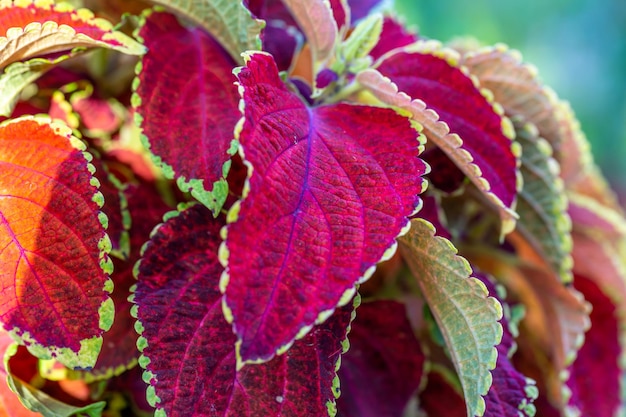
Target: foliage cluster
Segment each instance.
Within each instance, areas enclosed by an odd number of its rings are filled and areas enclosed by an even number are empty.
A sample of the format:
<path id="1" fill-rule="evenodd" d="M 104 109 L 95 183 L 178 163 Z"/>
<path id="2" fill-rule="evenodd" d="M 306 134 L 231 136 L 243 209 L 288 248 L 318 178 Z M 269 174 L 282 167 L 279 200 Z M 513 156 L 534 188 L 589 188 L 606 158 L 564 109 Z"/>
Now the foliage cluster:
<path id="1" fill-rule="evenodd" d="M 230 0 L 74 1 L 72 5 L 45 0 L 0 0 L 0 134 L 0 338 L 7 384 L 0 386 L 0 414 L 12 416 L 344 416 L 583 416 L 612 417 L 621 412 L 622 349 L 626 314 L 625 221 L 623 212 L 592 159 L 587 142 L 571 109 L 539 80 L 536 69 L 503 44 L 484 48 L 468 41 L 444 45 L 407 30 L 386 2 L 374 0 Z"/>

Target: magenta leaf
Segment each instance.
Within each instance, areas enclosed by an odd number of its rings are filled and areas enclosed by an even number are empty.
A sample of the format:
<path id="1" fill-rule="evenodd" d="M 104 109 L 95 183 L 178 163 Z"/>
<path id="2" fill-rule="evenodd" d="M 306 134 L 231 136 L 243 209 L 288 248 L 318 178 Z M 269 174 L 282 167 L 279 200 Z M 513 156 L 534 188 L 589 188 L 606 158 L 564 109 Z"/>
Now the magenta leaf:
<path id="1" fill-rule="evenodd" d="M 582 416 L 610 417 L 617 415 L 621 403 L 620 396 L 620 382 L 622 375 L 620 364 L 620 357 L 622 350 L 620 343 L 620 326 L 614 301 L 606 294 L 591 280 L 579 275 L 575 275 L 574 285 L 585 297 L 586 301 L 592 304 L 592 310 L 590 315 L 591 327 L 585 335 L 585 341 L 570 369 L 570 375 L 567 384 L 572 392 L 570 403 L 580 409 Z"/>
<path id="2" fill-rule="evenodd" d="M 0 311 L 2 326 L 28 347 L 35 356 L 47 358 L 54 357 L 70 368 L 93 367 L 102 343 L 102 333 L 110 327 L 113 319 L 112 300 L 107 296 L 111 289 L 111 282 L 108 276 L 112 266 L 107 254 L 110 249 L 110 242 L 105 232 L 106 217 L 100 211 L 103 202 L 93 175 L 93 167 L 87 162 L 91 157 L 83 152 L 86 146 L 72 135 L 68 127 L 42 119 L 25 116 L 0 125 L 0 227 L 0 283 L 3 301 Z"/>
<path id="3" fill-rule="evenodd" d="M 354 284 L 369 279 L 377 262 L 390 256 L 396 248 L 395 238 L 407 230 L 408 218 L 421 203 L 418 195 L 425 187 L 421 176 L 428 169 L 419 158 L 420 144 L 408 120 L 389 109 L 340 104 L 309 108 L 281 82 L 271 55 L 255 53 L 247 57 L 247 66 L 240 69 L 238 74 L 245 104 L 245 122 L 239 139 L 247 164 L 252 167 L 244 199 L 231 209 L 224 254 L 228 265 L 221 283 L 226 292 L 227 318 L 233 320 L 242 362 L 267 361 L 278 351 L 282 351 L 317 322 L 322 322 L 336 306 L 345 304 L 354 292 Z"/>
<path id="4" fill-rule="evenodd" d="M 206 208 L 200 205 L 194 205 L 174 215 L 165 216 L 169 219 L 158 228 L 145 250 L 143 258 L 138 267 L 138 281 L 134 295 L 136 306 L 137 326 L 142 335 L 137 345 L 144 350 L 140 362 L 145 369 L 144 378 L 149 384 L 148 398 L 157 409 L 163 411 L 169 416 L 234 416 L 239 417 L 318 416 L 327 415 L 329 407 L 334 409 L 334 400 L 338 389 L 335 368 L 340 355 L 345 349 L 344 342 L 354 306 L 350 305 L 340 310 L 322 326 L 317 327 L 304 339 L 296 343 L 286 354 L 266 363 L 237 370 L 237 364 L 234 343 L 236 339 L 229 324 L 224 320 L 218 283 L 222 268 L 217 256 L 222 218 L 214 219 Z"/>
<path id="5" fill-rule="evenodd" d="M 386 53 L 394 49 L 412 44 L 418 40 L 418 35 L 410 31 L 402 24 L 397 20 L 389 16 L 385 16 L 383 23 L 383 29 L 379 40 L 376 46 L 372 50 L 370 54 L 374 59 L 378 59 Z"/>
<path id="6" fill-rule="evenodd" d="M 355 321 L 352 323 L 349 335 L 350 348 L 342 358 L 341 367 L 338 373 L 341 383 L 341 395 L 337 402 L 339 417 L 362 417 L 401 416 L 410 399 L 415 393 L 421 382 L 425 359 L 419 343 L 414 335 L 403 304 L 393 301 L 375 301 L 363 304 L 357 309 Z"/>
<path id="7" fill-rule="evenodd" d="M 179 186 L 184 191 L 188 191 L 215 214 L 219 212 L 228 194 L 228 187 L 224 178 L 228 171 L 235 125 L 240 118 L 238 107 L 239 98 L 232 73 L 235 63 L 225 50 L 201 28 L 189 29 L 181 25 L 173 15 L 162 12 L 153 12 L 147 16 L 139 32 L 149 50 L 143 58 L 133 100 L 145 138 L 145 142 L 169 178 L 176 178 Z"/>
<path id="8" fill-rule="evenodd" d="M 387 57 L 377 66 L 377 70 L 383 75 L 391 79 L 401 92 L 405 93 L 414 100 L 419 99 L 438 114 L 440 120 L 447 124 L 451 133 L 460 136 L 462 149 L 471 156 L 471 164 L 459 157 L 456 145 L 450 152 L 445 144 L 436 142 L 434 137 L 425 132 L 427 137 L 435 142 L 479 188 L 483 190 L 500 211 L 503 222 L 503 232 L 511 231 L 515 223 L 515 215 L 512 210 L 520 183 L 518 170 L 519 160 L 519 147 L 510 140 L 514 134 L 510 121 L 501 115 L 502 111 L 496 107 L 484 96 L 476 82 L 461 68 L 457 66 L 452 52 L 441 49 L 436 43 L 422 42 L 410 51 L 400 51 Z M 444 140 L 452 140 L 448 134 Z M 433 169 L 433 177 L 439 172 Z"/>

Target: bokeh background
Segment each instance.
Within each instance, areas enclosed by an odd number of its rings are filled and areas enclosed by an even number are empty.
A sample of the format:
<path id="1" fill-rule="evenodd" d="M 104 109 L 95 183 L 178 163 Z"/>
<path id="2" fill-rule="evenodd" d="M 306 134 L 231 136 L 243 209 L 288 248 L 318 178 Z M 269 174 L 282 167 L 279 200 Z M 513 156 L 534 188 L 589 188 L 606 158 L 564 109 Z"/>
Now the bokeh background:
<path id="1" fill-rule="evenodd" d="M 537 66 L 542 80 L 556 91 L 560 98 L 570 101 L 592 146 L 594 157 L 611 183 L 624 195 L 626 190 L 626 0 L 426 0 L 395 0 L 395 8 L 408 25 L 425 37 L 446 41 L 462 36 L 472 36 L 487 45 L 502 42 L 522 52 L 525 61 Z"/>

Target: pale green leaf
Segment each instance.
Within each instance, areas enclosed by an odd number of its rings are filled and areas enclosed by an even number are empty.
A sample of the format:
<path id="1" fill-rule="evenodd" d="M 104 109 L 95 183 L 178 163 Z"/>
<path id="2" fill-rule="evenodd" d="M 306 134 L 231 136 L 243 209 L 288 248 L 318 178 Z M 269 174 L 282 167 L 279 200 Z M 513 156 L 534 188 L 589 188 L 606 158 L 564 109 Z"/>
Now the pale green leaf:
<path id="1" fill-rule="evenodd" d="M 468 416 L 482 416 L 485 411 L 485 403 L 482 396 L 487 394 L 492 382 L 490 370 L 496 366 L 497 352 L 495 346 L 500 342 L 502 335 L 502 328 L 499 322 L 502 316 L 502 307 L 496 299 L 488 296 L 488 290 L 481 281 L 471 276 L 472 270 L 468 262 L 462 257 L 457 255 L 457 251 L 447 239 L 436 236 L 434 226 L 422 219 L 413 219 L 411 223 L 411 229 L 407 235 L 399 238 L 401 251 L 416 279 L 424 298 L 429 306 L 446 342 L 447 348 L 462 385 L 465 396 Z"/>
<path id="2" fill-rule="evenodd" d="M 162 5 L 201 26 L 208 31 L 237 62 L 244 63 L 240 53 L 250 50 L 260 50 L 261 46 L 259 34 L 265 25 L 264 21 L 253 18 L 251 14 L 243 5 L 241 1 L 225 0 L 150 0 L 152 3 Z"/>
<path id="3" fill-rule="evenodd" d="M 517 230 L 533 248 L 561 278 L 562 282 L 572 282 L 572 261 L 571 256 L 572 246 L 570 217 L 567 212 L 567 201 L 564 191 L 563 181 L 559 177 L 559 170 L 558 163 L 552 157 L 552 149 L 548 142 L 538 136 L 538 131 L 533 125 L 524 123 L 518 118 L 514 123 L 517 135 L 517 141 L 522 147 L 522 157 L 521 172 L 523 179 L 523 187 L 518 196 L 517 211 L 520 216 L 517 225 Z"/>
<path id="4" fill-rule="evenodd" d="M 355 59 L 366 57 L 379 41 L 383 27 L 383 18 L 381 14 L 374 14 L 364 19 L 359 22 L 346 40 L 341 44 L 341 56 L 344 60 L 349 62 Z"/>

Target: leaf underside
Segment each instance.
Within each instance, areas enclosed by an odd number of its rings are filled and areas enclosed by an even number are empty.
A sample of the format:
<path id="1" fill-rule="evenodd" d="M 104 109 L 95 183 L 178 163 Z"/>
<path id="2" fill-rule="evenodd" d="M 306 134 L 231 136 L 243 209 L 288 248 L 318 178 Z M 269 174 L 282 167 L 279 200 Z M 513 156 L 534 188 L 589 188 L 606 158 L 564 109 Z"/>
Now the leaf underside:
<path id="1" fill-rule="evenodd" d="M 4 301 L 0 314 L 4 328 L 24 339 L 37 356 L 59 356 L 59 360 L 70 367 L 84 367 L 93 366 L 101 341 L 101 335 L 109 326 L 112 319 L 111 302 L 104 289 L 109 279 L 103 268 L 110 272 L 110 263 L 105 252 L 110 245 L 99 216 L 102 195 L 93 184 L 91 171 L 81 150 L 85 147 L 72 137 L 68 128 L 27 117 L 0 125 L 0 187 L 3 191 L 0 197 L 0 276 Z"/>
<path id="2" fill-rule="evenodd" d="M 402 232 L 420 202 L 418 195 L 424 188 L 425 165 L 418 157 L 420 144 L 408 120 L 391 110 L 343 104 L 326 105 L 310 109 L 282 84 L 270 55 L 255 52 L 238 75 L 245 105 L 245 122 L 239 139 L 246 163 L 252 167 L 242 202 L 231 209 L 224 253 L 228 266 L 220 284 L 226 288 L 227 317 L 235 320 L 233 326 L 240 342 L 240 351 L 243 362 L 268 360 L 278 351 L 285 348 L 299 335 L 339 304 L 347 302 L 355 284 L 369 277 L 376 263 L 394 251 L 395 237 Z"/>
<path id="3" fill-rule="evenodd" d="M 571 231 L 571 221 L 567 212 L 567 200 L 564 194 L 563 182 L 559 177 L 558 165 L 551 155 L 551 148 L 547 141 L 537 136 L 537 131 L 531 125 L 515 122 L 518 143 L 522 146 L 522 160 L 521 171 L 523 179 L 523 187 L 519 194 L 517 210 L 520 217 L 517 225 L 517 229 L 564 282 L 571 282 L 572 276 L 571 270 L 572 266 L 571 252 L 572 248 Z"/>
<path id="4" fill-rule="evenodd" d="M 349 305 L 340 310 L 322 326 L 316 328 L 305 338 L 295 343 L 286 354 L 260 365 L 250 365 L 238 370 L 235 349 L 235 337 L 229 324 L 224 320 L 218 283 L 222 268 L 216 256 L 220 242 L 219 231 L 223 224 L 221 218 L 213 219 L 207 209 L 200 205 L 194 205 L 173 216 L 167 215 L 168 220 L 158 228 L 147 247 L 138 269 L 138 281 L 134 296 L 138 321 L 137 326 L 142 335 L 138 344 L 144 350 L 140 362 L 145 369 L 144 380 L 149 383 L 148 398 L 158 409 L 166 412 L 168 416 L 230 416 L 234 417 L 327 415 L 328 407 L 333 408 L 338 389 L 335 371 L 339 355 L 344 351 L 343 342 L 352 316 L 353 306 Z"/>
<path id="5" fill-rule="evenodd" d="M 47 3 L 32 1 L 22 2 L 18 5 L 14 4 L 3 4 L 0 8 L 0 68 L 4 67 L 11 63 L 54 53 L 69 51 L 78 47 L 105 47 L 136 55 L 142 54 L 145 50 L 142 46 L 131 38 L 119 32 L 114 31 L 110 23 L 102 19 L 97 19 L 86 9 L 74 10 L 66 4 L 60 5 L 51 2 Z"/>
<path id="6" fill-rule="evenodd" d="M 488 292 L 484 284 L 479 280 L 470 276 L 472 271 L 467 261 L 456 254 L 456 250 L 448 240 L 434 235 L 434 227 L 422 219 L 413 219 L 411 223 L 411 229 L 408 234 L 400 239 L 400 249 L 410 268 L 441 330 L 464 391 L 468 416 L 482 416 L 485 411 L 485 403 L 482 396 L 487 394 L 492 382 L 490 371 L 496 366 L 497 352 L 495 346 L 499 344 L 502 336 L 502 328 L 498 321 L 502 316 L 502 308 L 497 300 L 488 296 Z"/>

